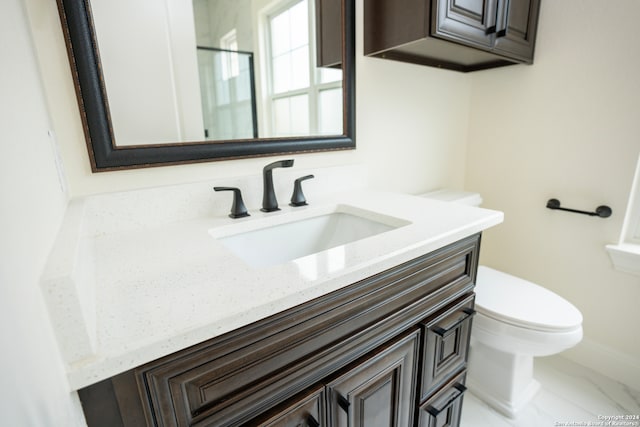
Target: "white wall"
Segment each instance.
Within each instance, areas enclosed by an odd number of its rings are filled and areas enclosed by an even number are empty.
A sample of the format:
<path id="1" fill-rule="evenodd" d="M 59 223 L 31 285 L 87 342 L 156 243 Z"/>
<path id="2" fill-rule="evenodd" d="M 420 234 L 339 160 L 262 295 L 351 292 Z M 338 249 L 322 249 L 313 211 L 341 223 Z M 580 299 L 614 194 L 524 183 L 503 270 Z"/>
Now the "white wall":
<path id="1" fill-rule="evenodd" d="M 51 128 L 22 0 L 3 0 L 0 16 L 0 55 L 2 62 L 0 69 L 0 122 L 2 149 L 0 160 L 0 236 L 0 337 L 2 341 L 0 387 L 0 424 L 8 426 L 81 426 L 85 422 L 79 414 L 77 398 L 69 392 L 59 354 L 39 289 L 39 277 L 62 219 L 67 201 L 58 182 L 53 153 L 47 133 Z"/>
<path id="2" fill-rule="evenodd" d="M 114 137 L 118 146 L 202 140 L 203 136 L 203 126 L 196 52 L 194 47 L 196 43 L 191 2 L 180 0 L 166 0 L 151 2 L 144 0 L 92 0 L 91 5 L 105 84 L 108 97 Z M 140 24 L 144 22 L 144 31 L 140 30 Z M 126 8 L 128 14 L 121 13 Z"/>
<path id="3" fill-rule="evenodd" d="M 603 246 L 618 241 L 640 145 L 640 48 L 636 31 L 640 5 L 637 0 L 606 2 L 599 0 L 543 1 L 541 12 L 535 63 L 533 67 L 519 66 L 473 74 L 471 112 L 467 153 L 466 188 L 483 193 L 486 207 L 505 211 L 505 223 L 484 234 L 482 262 L 539 283 L 572 301 L 583 313 L 586 340 L 568 356 L 640 386 L 640 342 L 636 338 L 639 324 L 637 313 L 640 296 L 640 277 L 614 271 Z M 557 197 L 566 207 L 590 210 L 607 203 L 614 210 L 611 219 L 601 219 L 545 209 L 546 200 Z"/>
<path id="4" fill-rule="evenodd" d="M 401 191 L 417 192 L 443 185 L 462 187 L 464 174 L 464 155 L 470 91 L 470 79 L 468 75 L 362 57 L 362 18 L 363 0 L 356 0 L 357 24 L 356 70 L 357 74 L 357 150 L 348 152 L 324 153 L 296 156 L 296 166 L 303 168 L 315 168 L 356 163 L 370 165 L 373 169 L 372 187 Z M 91 172 L 68 63 L 55 2 L 48 0 L 26 0 L 30 13 L 40 22 L 36 29 L 36 45 L 39 58 L 48 65 L 43 76 L 53 123 L 61 141 L 61 147 L 73 196 L 128 189 L 180 183 L 258 173 L 271 159 L 261 158 L 93 174 Z"/>

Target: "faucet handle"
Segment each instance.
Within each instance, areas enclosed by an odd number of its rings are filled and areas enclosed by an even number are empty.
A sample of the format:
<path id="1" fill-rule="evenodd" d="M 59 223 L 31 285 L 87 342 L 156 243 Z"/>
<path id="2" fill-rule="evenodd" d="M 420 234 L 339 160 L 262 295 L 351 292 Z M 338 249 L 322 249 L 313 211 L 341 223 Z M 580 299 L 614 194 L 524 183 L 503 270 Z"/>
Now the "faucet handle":
<path id="1" fill-rule="evenodd" d="M 307 203 L 304 194 L 303 194 L 301 182 L 309 179 L 314 178 L 314 175 L 308 175 L 295 179 L 294 184 L 294 190 L 292 195 L 291 200 L 290 206 L 294 206 L 295 207 L 307 205 Z"/>
<path id="2" fill-rule="evenodd" d="M 213 188 L 216 192 L 221 191 L 233 191 L 233 200 L 231 210 L 229 217 L 234 218 L 234 219 L 243 217 L 250 216 L 245 206 L 242 197 L 240 188 L 230 187 L 215 187 Z"/>

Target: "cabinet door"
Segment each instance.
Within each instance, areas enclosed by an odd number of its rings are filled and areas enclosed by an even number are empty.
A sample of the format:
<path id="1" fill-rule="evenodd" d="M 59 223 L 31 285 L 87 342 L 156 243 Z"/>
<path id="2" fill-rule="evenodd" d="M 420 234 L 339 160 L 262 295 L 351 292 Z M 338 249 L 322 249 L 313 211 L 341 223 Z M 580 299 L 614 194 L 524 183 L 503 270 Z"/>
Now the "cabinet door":
<path id="1" fill-rule="evenodd" d="M 249 423 L 249 425 L 259 427 L 319 427 L 325 425 L 324 418 L 324 386 L 320 387 L 298 398 L 294 398 L 292 402 L 289 402 L 282 407 L 277 409 L 262 419 Z"/>
<path id="2" fill-rule="evenodd" d="M 494 50 L 497 53 L 512 57 L 530 63 L 533 61 L 533 57 L 538 16 L 539 12 L 539 0 L 499 0 L 499 7 L 503 14 L 508 18 L 505 20 L 500 19 L 501 13 L 498 14 L 498 20 Z"/>
<path id="3" fill-rule="evenodd" d="M 432 15 L 431 32 L 434 37 L 442 38 L 463 44 L 488 50 L 492 47 L 496 23 L 497 0 L 432 0 Z"/>
<path id="4" fill-rule="evenodd" d="M 327 385 L 329 413 L 329 425 L 339 427 L 410 427 L 413 423 L 413 405 L 415 401 L 416 367 L 418 343 L 420 333 L 416 330 L 360 363 Z"/>

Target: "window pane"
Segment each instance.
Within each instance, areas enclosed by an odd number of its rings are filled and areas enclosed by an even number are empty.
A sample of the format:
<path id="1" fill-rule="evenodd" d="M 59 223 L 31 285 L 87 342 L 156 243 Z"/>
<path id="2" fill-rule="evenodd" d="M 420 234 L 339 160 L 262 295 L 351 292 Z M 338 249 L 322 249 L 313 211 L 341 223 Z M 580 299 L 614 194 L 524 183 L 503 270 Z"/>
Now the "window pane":
<path id="1" fill-rule="evenodd" d="M 281 93 L 286 91 L 289 89 L 291 77 L 291 59 L 290 55 L 286 54 L 273 59 L 273 93 Z"/>
<path id="2" fill-rule="evenodd" d="M 324 68 L 320 68 L 320 79 L 321 83 L 328 83 L 342 80 L 342 69 Z"/>
<path id="3" fill-rule="evenodd" d="M 308 95 L 303 95 L 295 96 L 290 98 L 291 104 L 290 103 L 291 120 L 290 118 L 291 126 L 291 135 L 304 135 L 309 134 L 309 108 Z"/>
<path id="4" fill-rule="evenodd" d="M 272 77 L 272 87 L 275 94 L 297 89 L 308 87 L 310 83 L 309 70 L 309 32 L 308 9 L 308 0 L 304 0 L 295 4 L 283 12 L 271 18 L 271 39 Z"/>
<path id="5" fill-rule="evenodd" d="M 343 133 L 342 112 L 342 91 L 340 87 L 335 89 L 324 90 L 319 93 L 319 134 L 325 134 L 338 135 Z"/>
<path id="6" fill-rule="evenodd" d="M 309 58 L 308 47 L 304 46 L 291 52 L 291 63 L 292 67 L 289 90 L 304 88 L 309 86 Z"/>
<path id="7" fill-rule="evenodd" d="M 273 105 L 273 112 L 274 128 L 273 130 L 274 136 L 282 136 L 289 135 L 291 126 L 290 126 L 289 103 L 289 98 L 280 99 L 274 100 Z"/>
<path id="8" fill-rule="evenodd" d="M 308 45 L 309 33 L 308 22 L 308 5 L 306 0 L 303 0 L 290 9 L 291 23 L 291 49 L 303 46 Z"/>
<path id="9" fill-rule="evenodd" d="M 271 23 L 271 42 L 272 56 L 277 56 L 289 51 L 291 49 L 290 44 L 290 16 L 289 11 L 286 11 L 272 18 Z"/>
<path id="10" fill-rule="evenodd" d="M 277 136 L 288 136 L 305 134 L 309 134 L 309 115 L 308 94 L 289 97 L 287 97 L 274 100 L 273 106 L 274 116 L 274 134 Z"/>

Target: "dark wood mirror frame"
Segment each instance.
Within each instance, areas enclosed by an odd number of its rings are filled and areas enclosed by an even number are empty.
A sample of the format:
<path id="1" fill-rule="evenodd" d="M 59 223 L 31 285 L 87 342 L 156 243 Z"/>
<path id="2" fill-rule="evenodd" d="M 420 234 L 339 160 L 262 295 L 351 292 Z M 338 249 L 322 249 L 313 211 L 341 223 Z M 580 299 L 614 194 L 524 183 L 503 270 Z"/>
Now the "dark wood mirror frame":
<path id="1" fill-rule="evenodd" d="M 200 162 L 297 153 L 355 149 L 355 11 L 354 0 L 342 0 L 342 15 L 343 103 L 343 134 L 336 136 L 318 136 L 253 139 L 226 141 L 206 141 L 117 147 L 114 140 L 107 97 L 95 35 L 89 0 L 57 0 L 63 30 L 65 38 L 92 169 L 94 172 Z"/>

